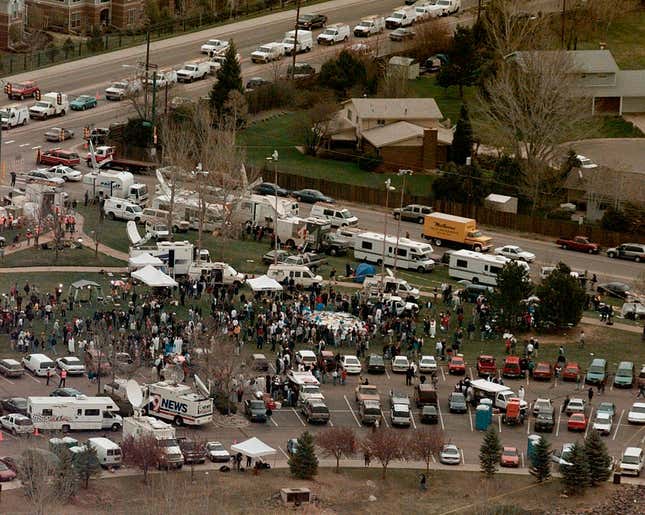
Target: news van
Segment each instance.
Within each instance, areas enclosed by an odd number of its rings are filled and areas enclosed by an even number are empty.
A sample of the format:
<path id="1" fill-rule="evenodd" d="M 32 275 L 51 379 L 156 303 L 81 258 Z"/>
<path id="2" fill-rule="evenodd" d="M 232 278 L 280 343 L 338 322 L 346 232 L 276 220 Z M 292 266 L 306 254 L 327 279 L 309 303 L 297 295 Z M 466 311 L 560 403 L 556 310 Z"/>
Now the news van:
<path id="1" fill-rule="evenodd" d="M 143 414 L 150 415 L 162 419 L 171 420 L 176 426 L 188 425 L 199 426 L 212 422 L 213 412 L 213 402 L 208 389 L 196 375 L 195 381 L 197 392 L 187 385 L 163 381 L 147 385 L 144 389 L 144 393 L 148 400 L 147 406 L 143 407 Z"/>

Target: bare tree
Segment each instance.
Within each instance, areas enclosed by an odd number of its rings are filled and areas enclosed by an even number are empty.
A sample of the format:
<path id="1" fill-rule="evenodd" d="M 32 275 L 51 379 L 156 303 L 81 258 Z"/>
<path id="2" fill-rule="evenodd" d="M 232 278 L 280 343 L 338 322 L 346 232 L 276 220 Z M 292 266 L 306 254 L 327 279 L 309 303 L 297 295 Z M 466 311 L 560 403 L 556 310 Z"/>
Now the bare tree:
<path id="1" fill-rule="evenodd" d="M 133 436 L 128 436 L 121 442 L 122 460 L 124 464 L 140 469 L 143 473 L 144 477 L 144 484 L 148 484 L 148 473 L 150 469 L 161 466 L 164 460 L 164 451 L 155 437 L 149 434 L 137 436 L 136 440 Z"/>
<path id="2" fill-rule="evenodd" d="M 336 472 L 339 473 L 339 461 L 343 455 L 350 456 L 356 452 L 357 444 L 357 440 L 356 435 L 353 429 L 349 427 L 330 427 L 319 433 L 316 437 L 316 444 L 322 449 L 325 456 L 333 456 L 336 460 Z"/>
<path id="3" fill-rule="evenodd" d="M 22 453 L 17 461 L 17 475 L 23 486 L 23 490 L 27 499 L 32 506 L 34 511 L 39 515 L 43 515 L 49 511 L 49 508 L 61 500 L 58 484 L 54 481 L 59 469 L 59 460 L 57 456 L 50 452 L 34 448 L 32 449 L 27 449 Z"/>
<path id="4" fill-rule="evenodd" d="M 418 59 L 425 59 L 437 53 L 445 52 L 449 47 L 452 39 L 453 29 L 449 23 L 447 18 L 442 17 L 440 18 L 431 18 L 415 25 L 416 37 L 412 40 L 413 46 L 410 50 L 413 55 Z"/>
<path id="5" fill-rule="evenodd" d="M 409 435 L 408 445 L 410 456 L 426 463 L 426 471 L 429 475 L 430 464 L 434 455 L 439 453 L 444 443 L 444 436 L 442 431 L 434 428 L 423 428 L 415 431 Z"/>
<path id="6" fill-rule="evenodd" d="M 379 96 L 383 98 L 406 98 L 409 92 L 408 83 L 408 75 L 407 68 L 400 66 L 401 67 L 389 68 L 382 81 L 379 82 Z"/>
<path id="7" fill-rule="evenodd" d="M 473 118 L 473 124 L 481 141 L 504 150 L 518 158 L 523 168 L 523 187 L 525 194 L 532 199 L 534 209 L 542 206 L 554 188 L 559 188 L 563 180 L 558 166 L 553 164 L 561 160 L 564 152 L 560 144 L 580 136 L 584 120 L 590 116 L 590 101 L 581 94 L 570 57 L 563 51 L 546 52 L 525 52 L 502 62 L 496 74 L 486 81 L 476 103 L 476 114 Z"/>
<path id="8" fill-rule="evenodd" d="M 319 102 L 296 119 L 294 127 L 294 131 L 301 137 L 307 154 L 315 157 L 330 134 L 335 116 L 340 108 L 334 102 L 328 101 Z"/>
<path id="9" fill-rule="evenodd" d="M 362 448 L 381 463 L 382 469 L 382 478 L 385 479 L 387 468 L 392 461 L 405 459 L 408 454 L 407 443 L 398 431 L 391 428 L 385 428 L 381 427 L 365 437 L 361 443 Z"/>

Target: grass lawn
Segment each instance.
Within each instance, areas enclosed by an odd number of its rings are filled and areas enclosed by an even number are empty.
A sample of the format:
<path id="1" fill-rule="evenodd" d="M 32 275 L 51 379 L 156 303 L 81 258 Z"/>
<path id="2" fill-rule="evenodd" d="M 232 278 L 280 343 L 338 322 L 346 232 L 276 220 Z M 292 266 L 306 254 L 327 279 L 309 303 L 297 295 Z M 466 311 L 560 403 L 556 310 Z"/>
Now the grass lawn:
<path id="1" fill-rule="evenodd" d="M 92 206 L 84 207 L 82 205 L 78 207 L 79 213 L 84 217 L 84 233 L 93 238 L 98 227 L 99 227 L 98 238 L 100 243 L 119 251 L 128 253 L 129 247 L 129 243 L 126 231 L 126 223 L 122 221 L 110 220 L 106 216 L 99 226 L 99 218 L 98 209 Z"/>
<path id="2" fill-rule="evenodd" d="M 434 98 L 442 113 L 445 118 L 450 119 L 452 125 L 456 124 L 463 101 L 469 102 L 473 100 L 475 95 L 475 87 L 464 87 L 464 100 L 459 95 L 459 88 L 454 86 L 447 88 L 443 88 L 437 85 L 435 76 L 425 76 L 408 82 L 409 93 L 411 97 L 430 98 Z"/>
<path id="3" fill-rule="evenodd" d="M 60 252 L 57 261 L 54 250 L 42 250 L 36 246 L 31 248 L 19 251 L 4 257 L 2 264 L 3 267 L 20 267 L 43 266 L 52 266 L 56 265 L 65 266 L 94 266 L 116 267 L 128 265 L 127 263 L 106 254 L 100 253 L 96 256 L 93 250 L 86 247 L 79 249 L 66 249 Z"/>
<path id="4" fill-rule="evenodd" d="M 642 138 L 645 136 L 640 129 L 620 116 L 598 116 L 591 119 L 591 127 L 586 127 L 585 130 L 589 129 L 591 133 L 585 134 L 585 138 Z"/>

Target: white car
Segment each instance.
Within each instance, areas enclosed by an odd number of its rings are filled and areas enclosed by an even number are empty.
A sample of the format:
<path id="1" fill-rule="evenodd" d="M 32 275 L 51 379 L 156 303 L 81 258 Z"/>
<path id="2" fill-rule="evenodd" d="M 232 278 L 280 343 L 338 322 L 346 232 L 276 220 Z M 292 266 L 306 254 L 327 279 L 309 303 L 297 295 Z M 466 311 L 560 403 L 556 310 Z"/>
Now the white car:
<path id="1" fill-rule="evenodd" d="M 207 442 L 205 447 L 207 452 L 208 458 L 213 462 L 223 462 L 225 463 L 230 461 L 231 457 L 230 453 L 226 449 L 220 442 L 216 441 Z"/>
<path id="2" fill-rule="evenodd" d="M 74 356 L 69 356 L 56 359 L 56 366 L 61 370 L 66 370 L 69 375 L 83 375 L 85 372 L 85 367 L 82 361 L 78 358 Z"/>
<path id="3" fill-rule="evenodd" d="M 454 444 L 445 444 L 439 454 L 439 459 L 442 464 L 453 465 L 457 465 L 461 464 L 461 454 L 459 448 Z"/>
<path id="4" fill-rule="evenodd" d="M 636 447 L 627 447 L 624 452 L 620 464 L 620 472 L 624 475 L 632 475 L 639 476 L 641 471 L 642 471 L 645 463 L 645 456 L 642 448 Z"/>
<path id="5" fill-rule="evenodd" d="M 209 39 L 206 43 L 202 45 L 200 49 L 201 53 L 206 54 L 218 53 L 223 51 L 229 46 L 229 42 L 227 41 L 216 39 Z"/>
<path id="6" fill-rule="evenodd" d="M 518 260 L 526 262 L 534 262 L 536 255 L 528 251 L 524 251 L 521 247 L 513 245 L 507 245 L 505 246 L 496 248 L 494 251 L 495 254 L 500 255 L 513 260 Z"/>
<path id="7" fill-rule="evenodd" d="M 31 434 L 34 430 L 33 424 L 30 418 L 22 414 L 13 413 L 15 414 L 10 414 L 0 417 L 0 426 L 14 435 L 23 434 Z"/>
<path id="8" fill-rule="evenodd" d="M 547 411 L 553 413 L 554 409 L 551 400 L 547 398 L 539 398 L 534 402 L 532 412 L 535 417 L 541 411 Z"/>
<path id="9" fill-rule="evenodd" d="M 584 155 L 576 155 L 576 157 L 580 164 L 580 168 L 590 169 L 592 168 L 596 168 L 599 166 Z"/>
<path id="10" fill-rule="evenodd" d="M 574 445 L 573 443 L 564 443 L 561 449 L 557 449 L 552 452 L 551 457 L 551 461 L 561 466 L 567 466 L 572 464 L 568 461 L 569 457 L 569 454 Z"/>
<path id="11" fill-rule="evenodd" d="M 362 370 L 362 366 L 359 360 L 356 356 L 352 355 L 345 355 L 341 357 L 341 367 L 349 374 L 360 374 Z"/>
<path id="12" fill-rule="evenodd" d="M 392 368 L 392 372 L 405 372 L 410 366 L 410 362 L 406 356 L 397 356 L 393 358 L 391 366 Z"/>
<path id="13" fill-rule="evenodd" d="M 592 428 L 597 431 L 602 435 L 609 435 L 611 432 L 613 420 L 611 415 L 607 412 L 598 412 L 594 420 Z"/>
<path id="14" fill-rule="evenodd" d="M 641 424 L 645 423 L 645 403 L 634 403 L 631 408 L 628 414 L 628 422 L 630 423 Z"/>
<path id="15" fill-rule="evenodd" d="M 572 398 L 568 403 L 565 411 L 568 416 L 574 413 L 585 413 L 586 409 L 586 404 L 584 400 L 580 398 Z"/>
<path id="16" fill-rule="evenodd" d="M 423 355 L 419 361 L 419 373 L 427 373 L 434 374 L 437 370 L 437 363 L 435 357 L 430 355 Z"/>
<path id="17" fill-rule="evenodd" d="M 113 382 L 110 382 L 103 385 L 103 392 L 107 395 L 115 399 L 127 400 L 127 394 L 126 390 L 127 380 L 125 379 L 116 378 Z"/>
<path id="18" fill-rule="evenodd" d="M 82 179 L 82 173 L 79 171 L 67 166 L 61 165 L 57 165 L 49 168 L 47 170 L 52 176 L 61 178 L 65 181 L 76 182 L 80 182 Z"/>

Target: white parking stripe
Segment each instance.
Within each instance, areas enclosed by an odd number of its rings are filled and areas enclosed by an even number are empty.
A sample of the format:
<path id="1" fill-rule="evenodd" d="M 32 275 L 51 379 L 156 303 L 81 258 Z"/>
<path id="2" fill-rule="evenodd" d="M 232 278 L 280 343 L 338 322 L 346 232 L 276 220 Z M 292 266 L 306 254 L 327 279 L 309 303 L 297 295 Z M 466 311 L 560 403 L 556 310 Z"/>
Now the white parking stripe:
<path id="1" fill-rule="evenodd" d="M 433 463 L 437 464 L 435 463 L 437 463 L 434 454 L 431 454 L 431 456 Z"/>
<path id="2" fill-rule="evenodd" d="M 385 415 L 381 409 L 381 415 L 382 419 L 388 429 L 390 427 L 387 421 L 387 419 Z"/>
<path id="3" fill-rule="evenodd" d="M 443 431 L 445 431 L 445 427 L 443 418 L 440 406 L 441 405 L 437 404 L 437 408 L 441 425 Z"/>
<path id="4" fill-rule="evenodd" d="M 35 382 L 40 384 L 42 382 L 39 379 L 31 375 L 28 374 L 24 374 L 31 378 Z"/>
<path id="5" fill-rule="evenodd" d="M 278 449 L 279 447 L 279 449 L 285 457 L 285 458 L 289 459 L 289 457 L 287 453 L 279 446 Z"/>
<path id="6" fill-rule="evenodd" d="M 332 421 L 330 417 L 329 421 L 329 425 L 332 427 L 334 427 L 333 421 Z"/>
<path id="7" fill-rule="evenodd" d="M 616 429 L 612 438 L 612 440 L 615 440 L 619 429 L 621 424 L 622 419 L 624 415 L 625 410 L 623 409 L 621 412 L 618 422 L 616 426 Z"/>
<path id="8" fill-rule="evenodd" d="M 4 381 L 8 382 L 8 383 L 13 385 L 14 383 L 14 382 L 8 379 L 3 376 L 0 376 Z"/>
<path id="9" fill-rule="evenodd" d="M 10 144 L 16 141 L 14 140 L 8 140 L 3 142 L 6 144 Z"/>
<path id="10" fill-rule="evenodd" d="M 475 377 L 473 373 L 472 367 L 468 366 L 470 367 L 468 367 L 471 379 L 473 377 Z"/>
<path id="11" fill-rule="evenodd" d="M 273 417 L 268 417 L 271 422 L 277 427 L 279 427 L 276 421 L 275 421 Z"/>
<path id="12" fill-rule="evenodd" d="M 526 373 L 526 385 L 529 386 L 529 373 Z"/>
<path id="13" fill-rule="evenodd" d="M 500 415 L 498 415 L 498 419 L 499 431 L 501 434 L 502 430 L 502 416 Z"/>
<path id="14" fill-rule="evenodd" d="M 441 372 L 443 380 L 445 381 L 443 382 L 446 382 L 446 378 L 445 374 L 444 369 L 443 367 L 440 367 Z"/>
<path id="15" fill-rule="evenodd" d="M 559 412 L 558 417 L 556 429 L 556 438 L 559 434 L 559 429 L 561 420 L 562 412 L 561 410 L 560 413 Z"/>
<path id="16" fill-rule="evenodd" d="M 306 427 L 306 425 L 305 423 L 298 414 L 295 408 L 291 408 L 291 409 L 295 416 L 296 416 L 303 426 L 304 427 Z"/>
<path id="17" fill-rule="evenodd" d="M 412 410 L 410 410 L 410 417 L 412 424 L 413 427 L 416 431 L 417 427 L 414 418 Z"/>
<path id="18" fill-rule="evenodd" d="M 472 417 L 472 413 L 470 409 L 470 406 L 468 406 L 468 416 L 470 424 L 471 430 L 471 432 L 474 432 L 473 422 Z"/>
<path id="19" fill-rule="evenodd" d="M 465 458 L 464 453 L 462 448 L 460 448 L 460 451 L 462 460 L 462 464 L 465 464 Z"/>
<path id="20" fill-rule="evenodd" d="M 524 464 L 524 456 L 523 452 L 520 453 L 521 466 L 523 469 L 525 465 Z"/>
<path id="21" fill-rule="evenodd" d="M 344 398 L 349 409 L 351 413 L 359 428 L 361 427 L 361 425 L 353 409 L 352 408 L 346 395 L 344 395 Z"/>
<path id="22" fill-rule="evenodd" d="M 529 414 L 527 418 L 527 434 L 530 434 L 530 427 L 531 423 L 530 412 L 529 410 Z"/>
<path id="23" fill-rule="evenodd" d="M 387 370 L 387 368 L 385 368 L 385 372 L 386 376 L 388 379 L 389 381 L 390 377 L 390 376 Z"/>
<path id="24" fill-rule="evenodd" d="M 585 437 L 587 436 L 589 429 L 589 428 L 592 424 L 593 407 L 591 407 L 591 408 L 587 424 L 585 431 Z"/>
<path id="25" fill-rule="evenodd" d="M 19 147 L 21 147 L 21 148 L 29 145 L 31 143 L 23 143 L 25 144 L 20 144 Z"/>

